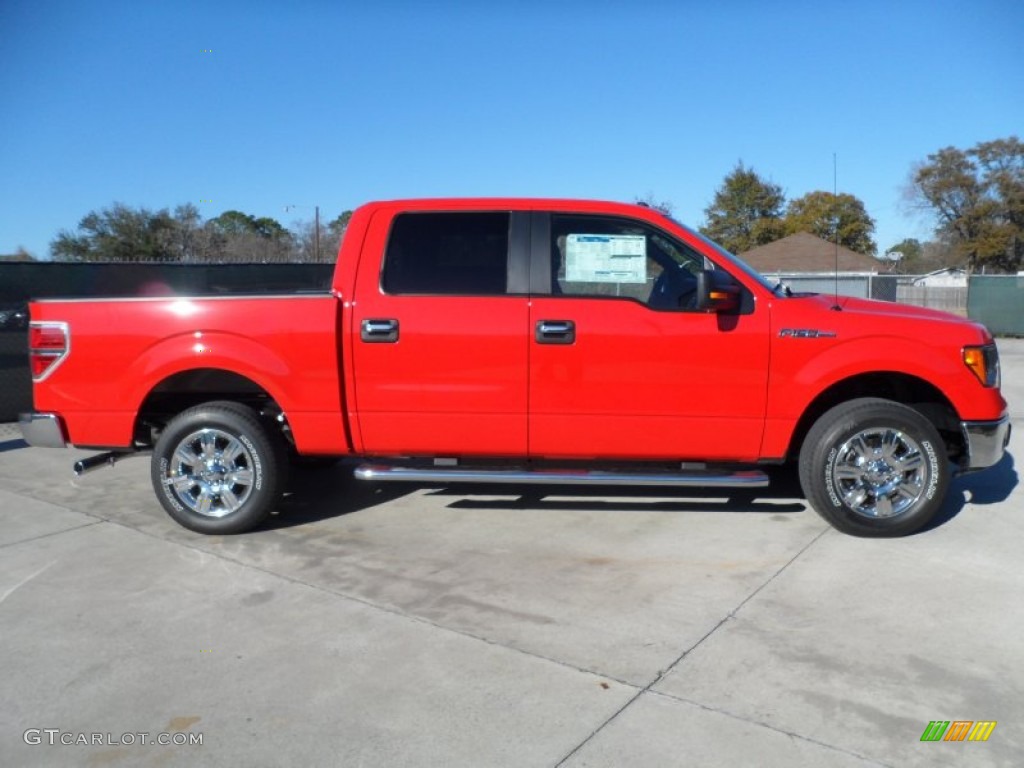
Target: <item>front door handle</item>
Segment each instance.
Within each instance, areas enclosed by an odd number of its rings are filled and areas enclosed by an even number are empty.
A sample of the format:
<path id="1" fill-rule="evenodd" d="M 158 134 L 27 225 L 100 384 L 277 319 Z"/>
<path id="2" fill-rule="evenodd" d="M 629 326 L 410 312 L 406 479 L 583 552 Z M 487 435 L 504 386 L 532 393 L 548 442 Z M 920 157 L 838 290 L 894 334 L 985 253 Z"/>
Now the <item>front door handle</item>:
<path id="1" fill-rule="evenodd" d="M 575 340 L 575 323 L 570 320 L 542 320 L 537 322 L 535 330 L 535 338 L 537 343 L 548 344 L 573 344 Z"/>
<path id="2" fill-rule="evenodd" d="M 361 341 L 368 343 L 394 343 L 398 341 L 399 337 L 399 323 L 397 319 L 381 319 L 364 319 L 361 323 Z"/>

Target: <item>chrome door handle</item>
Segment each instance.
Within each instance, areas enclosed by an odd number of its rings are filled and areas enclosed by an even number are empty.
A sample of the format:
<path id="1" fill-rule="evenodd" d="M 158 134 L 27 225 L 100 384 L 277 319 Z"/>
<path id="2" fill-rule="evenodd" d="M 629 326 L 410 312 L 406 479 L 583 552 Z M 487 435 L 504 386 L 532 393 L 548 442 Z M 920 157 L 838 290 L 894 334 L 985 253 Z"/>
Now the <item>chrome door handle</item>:
<path id="1" fill-rule="evenodd" d="M 399 337 L 399 322 L 395 319 L 364 319 L 361 323 L 361 331 L 360 336 L 362 341 L 368 343 L 393 343 L 398 341 Z"/>
<path id="2" fill-rule="evenodd" d="M 568 320 L 542 320 L 536 323 L 535 339 L 538 343 L 551 344 L 573 344 L 575 340 L 575 322 Z"/>

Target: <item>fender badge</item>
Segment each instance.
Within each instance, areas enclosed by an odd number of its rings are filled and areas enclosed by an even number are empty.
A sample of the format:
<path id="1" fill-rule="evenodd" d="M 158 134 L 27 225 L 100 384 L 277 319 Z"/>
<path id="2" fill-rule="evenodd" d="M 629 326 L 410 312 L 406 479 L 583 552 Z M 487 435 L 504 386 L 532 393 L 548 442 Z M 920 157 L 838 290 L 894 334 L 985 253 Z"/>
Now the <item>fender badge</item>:
<path id="1" fill-rule="evenodd" d="M 836 337 L 836 333 L 831 331 L 823 331 L 815 329 L 792 329 L 786 328 L 780 330 L 779 337 L 784 338 L 788 337 L 797 338 L 832 338 Z"/>

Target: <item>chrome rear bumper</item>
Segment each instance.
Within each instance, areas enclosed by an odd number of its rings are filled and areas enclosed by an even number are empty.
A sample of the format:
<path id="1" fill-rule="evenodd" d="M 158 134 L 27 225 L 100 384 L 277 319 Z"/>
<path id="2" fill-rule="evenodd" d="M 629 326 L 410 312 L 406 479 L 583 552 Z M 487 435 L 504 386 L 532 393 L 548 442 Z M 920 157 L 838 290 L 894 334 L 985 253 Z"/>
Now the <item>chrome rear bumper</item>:
<path id="1" fill-rule="evenodd" d="M 966 451 L 960 462 L 961 471 L 969 471 L 982 469 L 992 466 L 1000 461 L 1008 444 L 1011 431 L 1009 416 L 1005 414 L 1001 419 L 994 421 L 972 422 L 962 422 L 961 426 L 964 437 Z"/>
<path id="2" fill-rule="evenodd" d="M 50 413 L 21 413 L 18 418 L 18 425 L 26 443 L 34 447 L 49 447 L 62 448 L 67 446 L 64 426 L 59 415 Z"/>

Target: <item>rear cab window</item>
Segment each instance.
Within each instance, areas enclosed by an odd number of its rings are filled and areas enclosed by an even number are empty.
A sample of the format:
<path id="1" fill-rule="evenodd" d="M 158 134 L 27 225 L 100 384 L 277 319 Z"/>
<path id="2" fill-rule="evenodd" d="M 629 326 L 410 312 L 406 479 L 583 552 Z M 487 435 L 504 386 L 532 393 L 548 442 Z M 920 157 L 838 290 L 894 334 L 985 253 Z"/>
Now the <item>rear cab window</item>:
<path id="1" fill-rule="evenodd" d="M 395 216 L 388 239 L 381 276 L 381 288 L 385 293 L 395 295 L 448 295 L 481 296 L 507 295 L 508 273 L 510 212 L 479 212 L 403 213 Z"/>

